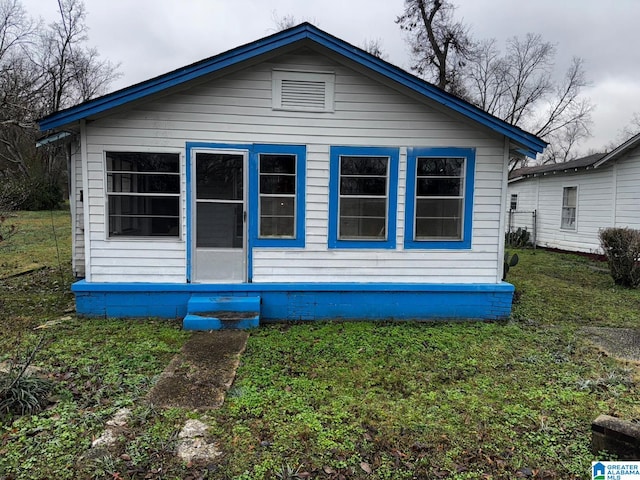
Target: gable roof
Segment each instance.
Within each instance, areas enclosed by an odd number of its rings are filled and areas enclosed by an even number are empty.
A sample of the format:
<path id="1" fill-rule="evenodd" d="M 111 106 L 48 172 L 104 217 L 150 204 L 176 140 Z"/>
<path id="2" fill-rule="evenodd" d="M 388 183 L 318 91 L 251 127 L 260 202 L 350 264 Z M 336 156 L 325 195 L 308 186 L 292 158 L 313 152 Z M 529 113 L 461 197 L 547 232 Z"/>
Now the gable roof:
<path id="1" fill-rule="evenodd" d="M 558 163 L 553 163 L 536 166 L 519 168 L 510 173 L 509 178 L 510 181 L 514 181 L 522 178 L 553 173 L 573 171 L 593 167 L 600 159 L 606 155 L 605 153 L 598 153 L 590 155 L 566 162 Z"/>
<path id="2" fill-rule="evenodd" d="M 536 136 L 507 123 L 463 100 L 393 65 L 323 31 L 307 22 L 165 74 L 49 115 L 39 120 L 40 131 L 57 129 L 69 124 L 166 90 L 206 75 L 217 72 L 276 50 L 299 43 L 309 42 L 319 45 L 408 88 L 461 114 L 505 136 L 517 144 L 524 153 L 533 157 L 544 150 L 547 143 Z"/>
<path id="3" fill-rule="evenodd" d="M 618 159 L 631 150 L 640 146 L 640 132 L 608 153 L 597 153 L 566 162 L 558 163 L 554 163 L 529 167 L 525 167 L 515 170 L 509 174 L 509 182 L 514 182 L 526 178 L 541 175 L 564 173 L 571 171 L 586 170 L 598 168 L 607 162 Z"/>
<path id="4" fill-rule="evenodd" d="M 601 158 L 594 166 L 595 169 L 608 161 L 614 160 L 620 157 L 625 154 L 629 151 L 640 145 L 640 132 L 623 143 Z"/>

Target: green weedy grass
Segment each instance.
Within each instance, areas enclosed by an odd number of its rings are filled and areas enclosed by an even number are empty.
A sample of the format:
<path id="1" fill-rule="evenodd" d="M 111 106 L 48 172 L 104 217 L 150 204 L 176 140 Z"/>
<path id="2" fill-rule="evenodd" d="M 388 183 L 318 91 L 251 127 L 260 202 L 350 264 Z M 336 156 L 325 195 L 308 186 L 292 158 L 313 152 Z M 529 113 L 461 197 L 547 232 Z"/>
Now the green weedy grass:
<path id="1" fill-rule="evenodd" d="M 640 289 L 630 289 L 614 285 L 608 271 L 606 262 L 597 261 L 578 255 L 529 250 L 518 251 L 520 263 L 510 271 L 508 280 L 516 286 L 519 299 L 514 306 L 513 317 L 517 319 L 532 319 L 538 322 L 549 324 L 563 323 L 567 325 L 592 325 L 635 328 L 640 327 Z"/>
<path id="2" fill-rule="evenodd" d="M 222 410 L 210 422 L 229 453 L 225 463 L 233 478 L 249 471 L 245 478 L 269 478 L 280 464 L 301 465 L 314 474 L 327 467 L 351 478 L 435 478 L 438 472 L 445 478 L 515 478 L 518 470 L 524 468 L 546 472 L 547 478 L 586 478 L 592 456 L 589 451 L 590 424 L 595 412 L 614 413 L 629 418 L 639 418 L 637 393 L 629 385 L 631 374 L 612 359 L 603 358 L 577 336 L 574 328 L 535 327 L 514 323 L 437 324 L 411 323 L 399 324 L 341 323 L 265 327 L 252 336 L 235 384 Z M 597 391 L 582 387 L 586 379 L 609 378 L 613 372 L 618 380 Z M 360 465 L 362 461 L 372 466 L 373 474 L 367 475 Z"/>
<path id="3" fill-rule="evenodd" d="M 16 233 L 5 242 L 0 243 L 0 279 L 35 268 L 42 267 L 59 268 L 58 255 L 63 265 L 67 265 L 71 257 L 71 246 L 70 239 L 71 233 L 70 214 L 68 209 L 45 212 L 16 212 L 14 216 L 9 218 L 7 222 L 16 226 Z"/>
<path id="4" fill-rule="evenodd" d="M 590 479 L 590 423 L 600 412 L 640 421 L 640 399 L 637 392 L 637 366 L 623 364 L 600 353 L 579 333 L 582 325 L 637 327 L 640 322 L 640 292 L 614 286 L 603 263 L 572 255 L 521 250 L 520 263 L 508 275 L 519 291 L 511 322 L 485 323 L 348 323 L 270 324 L 252 332 L 235 381 L 223 408 L 205 414 L 177 409 L 159 410 L 142 401 L 155 378 L 188 337 L 176 322 L 68 319 L 45 330 L 49 339 L 35 361 L 55 384 L 56 402 L 40 414 L 5 420 L 0 426 L 0 477 L 23 479 L 119 478 L 124 479 L 160 478 L 273 479 L 290 472 L 309 473 L 312 478 L 384 479 L 440 478 L 455 479 L 512 479 L 517 478 Z M 13 245 L 17 256 L 1 257 L 13 272 L 30 263 L 55 267 L 0 281 L 0 318 L 6 334 L 0 339 L 0 360 L 10 355 L 18 338 L 23 348 L 37 341 L 36 325 L 61 317 L 71 301 L 68 252 L 64 260 L 65 276 L 61 278 L 52 254 L 29 253 L 18 243 Z M 184 465 L 174 457 L 178 434 L 186 419 L 195 417 L 207 422 L 224 456 L 212 465 Z M 77 469 L 75 463 L 114 412 L 125 405 L 134 411 L 120 451 Z M 34 228 L 32 250 L 49 249 L 52 242 Z M 47 212 L 29 220 L 45 229 L 51 215 Z"/>

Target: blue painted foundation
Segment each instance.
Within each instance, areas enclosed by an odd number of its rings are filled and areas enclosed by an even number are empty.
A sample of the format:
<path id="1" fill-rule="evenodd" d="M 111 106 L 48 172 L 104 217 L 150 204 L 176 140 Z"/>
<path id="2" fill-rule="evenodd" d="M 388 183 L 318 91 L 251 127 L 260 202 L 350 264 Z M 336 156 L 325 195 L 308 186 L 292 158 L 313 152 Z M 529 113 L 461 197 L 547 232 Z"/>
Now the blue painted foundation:
<path id="1" fill-rule="evenodd" d="M 319 283 L 297 284 L 278 283 L 266 284 L 162 284 L 140 283 L 89 283 L 83 280 L 73 284 L 72 289 L 76 297 L 76 310 L 79 315 L 93 317 L 143 318 L 148 317 L 171 318 L 184 318 L 187 314 L 187 306 L 192 295 L 198 296 L 207 295 L 231 297 L 261 296 L 260 321 L 299 320 L 429 320 L 462 319 L 494 320 L 507 318 L 510 314 L 514 287 L 510 284 L 503 282 L 499 284 L 391 284 Z"/>

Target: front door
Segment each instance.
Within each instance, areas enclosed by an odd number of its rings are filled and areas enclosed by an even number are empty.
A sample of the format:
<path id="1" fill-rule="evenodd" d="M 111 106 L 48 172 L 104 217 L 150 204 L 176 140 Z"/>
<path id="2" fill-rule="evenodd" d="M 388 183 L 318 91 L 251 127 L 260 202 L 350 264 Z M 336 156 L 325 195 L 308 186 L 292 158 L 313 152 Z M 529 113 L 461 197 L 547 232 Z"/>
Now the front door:
<path id="1" fill-rule="evenodd" d="M 193 238 L 192 281 L 200 283 L 241 283 L 247 280 L 246 229 L 246 173 L 247 153 L 241 152 L 206 150 L 195 152 L 192 165 L 195 179 L 193 196 L 194 200 L 192 226 Z"/>

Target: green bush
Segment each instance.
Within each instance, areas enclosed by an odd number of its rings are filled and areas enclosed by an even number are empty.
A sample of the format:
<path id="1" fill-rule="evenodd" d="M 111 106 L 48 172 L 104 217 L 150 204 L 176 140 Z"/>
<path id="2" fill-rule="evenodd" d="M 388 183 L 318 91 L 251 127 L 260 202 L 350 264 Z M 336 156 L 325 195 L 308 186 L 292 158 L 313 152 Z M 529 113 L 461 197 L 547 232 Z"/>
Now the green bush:
<path id="1" fill-rule="evenodd" d="M 11 206 L 16 210 L 25 210 L 34 211 L 58 209 L 63 205 L 63 191 L 58 183 L 43 177 L 30 178 L 21 176 L 4 180 L 0 186 L 0 199 L 4 203 Z"/>
<path id="2" fill-rule="evenodd" d="M 600 230 L 599 234 L 601 246 L 607 259 L 611 275 L 616 284 L 631 287 L 638 287 L 640 284 L 640 230 L 636 230 L 628 228 L 609 228 Z"/>
<path id="3" fill-rule="evenodd" d="M 518 227 L 517 230 L 506 233 L 506 245 L 516 248 L 522 248 L 531 245 L 530 232 L 525 228 Z"/>

